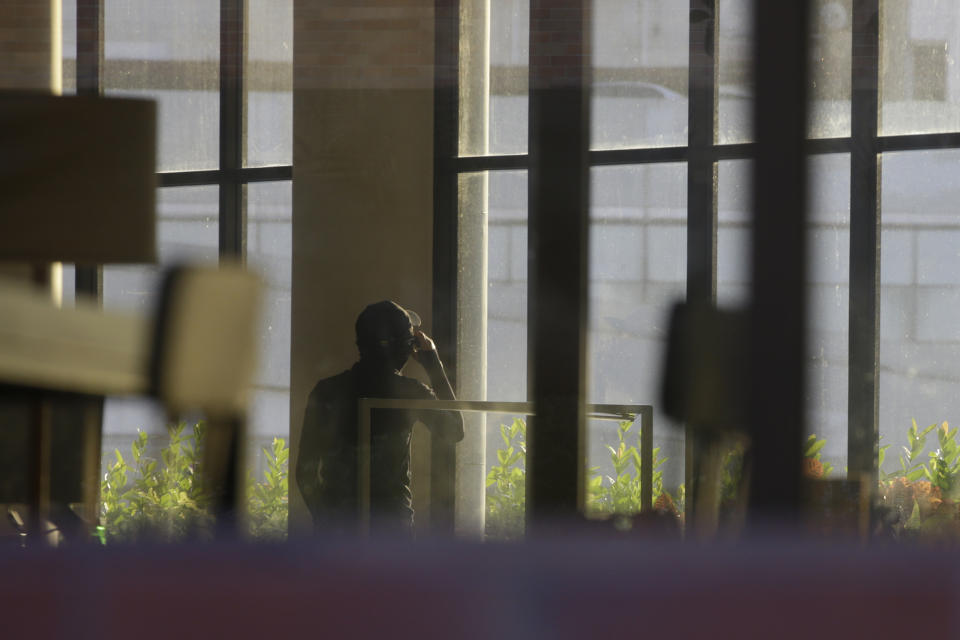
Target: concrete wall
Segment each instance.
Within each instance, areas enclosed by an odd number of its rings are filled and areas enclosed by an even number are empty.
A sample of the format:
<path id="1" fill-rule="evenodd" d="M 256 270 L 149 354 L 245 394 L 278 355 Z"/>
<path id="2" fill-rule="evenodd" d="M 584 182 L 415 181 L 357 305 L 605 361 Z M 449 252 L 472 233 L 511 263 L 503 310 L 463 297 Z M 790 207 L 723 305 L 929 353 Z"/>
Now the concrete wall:
<path id="1" fill-rule="evenodd" d="M 314 382 L 349 367 L 356 359 L 353 324 L 358 313 L 370 302 L 390 298 L 418 311 L 429 333 L 431 327 L 433 120 L 433 2 L 377 0 L 359 5 L 331 0 L 297 0 L 294 5 L 294 96 L 293 273 L 291 389 L 291 465 L 295 464 L 305 402 Z M 297 488 L 291 485 L 291 532 L 303 532 L 309 520 Z"/>

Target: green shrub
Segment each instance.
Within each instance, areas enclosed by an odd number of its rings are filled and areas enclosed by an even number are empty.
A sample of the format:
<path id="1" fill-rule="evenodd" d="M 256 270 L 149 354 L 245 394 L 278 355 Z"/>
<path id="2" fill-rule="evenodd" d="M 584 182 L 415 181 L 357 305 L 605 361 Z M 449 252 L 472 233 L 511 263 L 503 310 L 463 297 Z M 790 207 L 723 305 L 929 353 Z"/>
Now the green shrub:
<path id="1" fill-rule="evenodd" d="M 209 538 L 212 532 L 213 519 L 208 510 L 209 500 L 202 487 L 199 472 L 199 460 L 206 427 L 201 421 L 185 434 L 187 426 L 184 422 L 171 428 L 169 443 L 161 449 L 159 462 L 146 454 L 148 434 L 140 431 L 131 446 L 131 458 L 129 463 L 117 448 L 114 462 L 109 465 L 101 483 L 100 500 L 100 520 L 108 541 L 129 542 L 145 539 L 175 541 L 189 537 Z M 289 450 L 283 439 L 274 438 L 271 451 L 263 450 L 268 465 L 263 481 L 258 483 L 249 478 L 247 490 L 249 534 L 256 539 L 283 539 L 286 535 Z"/>
<path id="2" fill-rule="evenodd" d="M 500 434 L 504 446 L 497 451 L 497 464 L 492 466 L 487 476 L 486 522 L 485 535 L 489 539 L 509 540 L 522 537 L 525 529 L 525 497 L 526 422 L 519 418 L 515 418 L 510 426 L 500 425 Z M 627 441 L 633 420 L 624 420 L 618 424 L 618 447 L 608 447 L 614 472 L 614 476 L 600 476 L 597 467 L 590 469 L 587 491 L 587 510 L 592 516 L 626 515 L 639 513 L 641 502 L 641 460 L 639 452 L 640 430 L 636 434 L 637 445 L 630 445 Z M 683 508 L 683 486 L 679 489 L 677 502 L 668 492 L 664 492 L 661 467 L 667 458 L 659 458 L 660 447 L 653 450 L 653 479 L 652 496 L 657 510 L 668 512 L 679 517 Z"/>
<path id="3" fill-rule="evenodd" d="M 525 466 L 526 444 L 526 425 L 524 421 L 515 417 L 510 426 L 500 425 L 500 433 L 504 447 L 497 452 L 498 464 L 493 466 L 487 475 L 486 524 L 486 536 L 492 538 L 506 540 L 522 537 L 525 530 Z"/>
<path id="4" fill-rule="evenodd" d="M 248 518 L 250 534 L 256 540 L 284 540 L 287 534 L 288 508 L 288 472 L 289 450 L 283 438 L 274 438 L 272 442 L 272 451 L 262 449 L 268 467 L 264 472 L 262 482 L 255 482 L 251 474 L 248 480 L 247 494 L 248 498 Z"/>
<path id="5" fill-rule="evenodd" d="M 607 446 L 614 472 L 613 476 L 601 477 L 596 467 L 590 469 L 587 491 L 587 512 L 596 515 L 626 515 L 639 513 L 641 508 L 641 468 L 640 443 L 642 430 L 638 429 L 636 436 L 637 445 L 628 445 L 627 436 L 634 423 L 630 420 L 624 420 L 618 424 L 618 447 Z M 652 453 L 652 482 L 652 500 L 657 507 L 676 512 L 675 501 L 663 488 L 663 474 L 660 468 L 667 459 L 659 457 L 660 447 L 655 447 Z M 669 498 L 669 502 L 664 498 L 665 494 Z"/>
<path id="6" fill-rule="evenodd" d="M 126 542 L 147 538 L 171 541 L 191 535 L 208 535 L 211 528 L 212 520 L 207 510 L 208 500 L 201 489 L 197 473 L 198 449 L 203 437 L 204 426 L 200 422 L 192 428 L 192 433 L 185 435 L 186 424 L 182 423 L 170 429 L 170 440 L 168 445 L 160 451 L 160 462 L 146 455 L 148 436 L 146 432 L 140 431 L 131 446 L 131 459 L 129 464 L 119 450 L 115 449 L 115 460 L 108 468 L 101 485 L 100 508 L 101 524 L 105 529 L 107 540 Z"/>

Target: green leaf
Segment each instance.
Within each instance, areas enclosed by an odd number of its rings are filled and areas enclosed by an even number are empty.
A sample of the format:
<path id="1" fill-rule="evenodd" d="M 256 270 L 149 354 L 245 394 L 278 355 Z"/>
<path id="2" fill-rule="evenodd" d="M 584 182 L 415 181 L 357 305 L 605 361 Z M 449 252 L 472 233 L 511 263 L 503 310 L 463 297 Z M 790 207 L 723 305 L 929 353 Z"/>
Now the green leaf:
<path id="1" fill-rule="evenodd" d="M 927 472 L 926 467 L 920 467 L 909 472 L 904 475 L 907 481 L 913 482 L 919 479 L 924 476 Z"/>
<path id="2" fill-rule="evenodd" d="M 919 506 L 915 499 L 913 505 L 910 517 L 905 524 L 906 529 L 919 529 L 922 523 L 920 516 Z"/>
<path id="3" fill-rule="evenodd" d="M 809 445 L 804 455 L 806 457 L 812 457 L 818 454 L 822 450 L 826 443 L 826 439 L 815 440 L 815 436 L 810 436 L 814 441 L 812 444 L 808 443 Z"/>

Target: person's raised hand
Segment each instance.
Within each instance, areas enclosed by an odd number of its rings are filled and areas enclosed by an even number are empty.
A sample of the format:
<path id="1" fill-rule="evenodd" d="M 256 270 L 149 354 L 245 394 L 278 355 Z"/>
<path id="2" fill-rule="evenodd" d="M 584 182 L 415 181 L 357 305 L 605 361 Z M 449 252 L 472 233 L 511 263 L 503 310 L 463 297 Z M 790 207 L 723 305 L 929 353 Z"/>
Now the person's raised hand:
<path id="1" fill-rule="evenodd" d="M 438 356 L 435 342 L 426 334 L 420 330 L 416 330 L 414 337 L 414 347 L 413 356 L 415 360 L 422 363 L 428 358 L 432 359 Z"/>

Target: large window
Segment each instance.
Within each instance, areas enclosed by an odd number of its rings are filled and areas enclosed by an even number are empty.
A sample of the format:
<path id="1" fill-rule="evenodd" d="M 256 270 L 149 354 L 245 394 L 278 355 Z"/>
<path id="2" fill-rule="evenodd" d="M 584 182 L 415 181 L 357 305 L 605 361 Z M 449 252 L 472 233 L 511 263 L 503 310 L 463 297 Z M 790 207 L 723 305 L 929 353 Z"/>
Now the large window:
<path id="1" fill-rule="evenodd" d="M 132 307 L 148 313 L 155 301 L 161 270 L 179 262 L 216 263 L 220 259 L 242 260 L 263 279 L 266 289 L 260 336 L 260 356 L 248 426 L 251 464 L 261 467 L 260 451 L 274 436 L 287 437 L 289 426 L 289 385 L 292 119 L 292 0 L 232 0 L 197 2 L 193 0 L 63 0 L 64 91 L 147 97 L 158 102 L 158 265 L 103 268 L 101 290 L 79 283 L 78 288 L 101 297 L 105 307 Z M 118 447 L 125 452 L 138 429 L 163 435 L 165 419 L 150 402 L 135 400 L 108 400 L 105 410 L 103 448 L 106 453 Z M 65 292 L 73 292 L 75 270 L 67 267 Z"/>
<path id="2" fill-rule="evenodd" d="M 922 426 L 960 416 L 960 398 L 951 391 L 960 379 L 955 312 L 959 300 L 957 234 L 960 217 L 953 192 L 960 165 L 954 150 L 960 146 L 960 70 L 955 58 L 960 42 L 960 6 L 938 0 L 815 0 L 809 29 L 808 140 L 807 411 L 808 431 L 828 441 L 822 453 L 834 476 L 845 476 L 849 460 L 870 460 L 878 441 L 898 450 L 914 417 Z M 668 309 L 690 291 L 711 291 L 720 306 L 742 306 L 749 296 L 751 221 L 753 1 L 705 0 L 700 3 L 667 3 L 650 0 L 604 0 L 593 5 L 590 258 L 589 401 L 657 404 Z M 437 214 L 474 229 L 460 238 L 460 296 L 460 344 L 483 345 L 486 357 L 472 357 L 469 365 L 485 364 L 485 391 L 491 400 L 526 398 L 526 204 L 529 7 L 523 0 L 489 3 L 460 0 L 458 135 L 449 181 L 459 176 L 460 212 L 439 206 Z M 656 440 L 668 457 L 664 485 L 673 491 L 683 480 L 683 432 L 656 411 Z M 609 435 L 591 424 L 587 465 L 604 465 Z M 500 439 L 489 423 L 488 466 L 496 463 Z M 461 321 L 485 309 L 486 326 Z M 896 455 L 887 455 L 887 469 L 896 464 Z M 485 264 L 472 254 L 485 250 Z"/>

